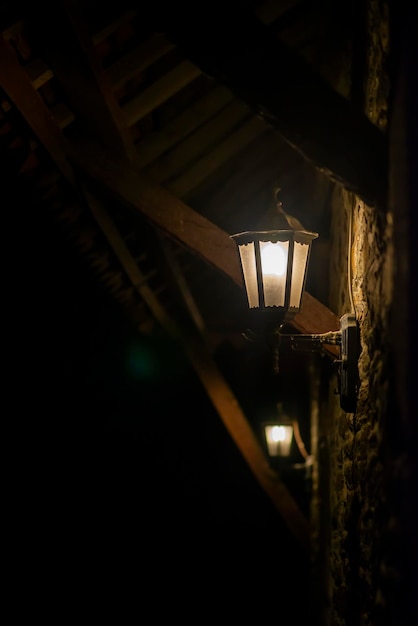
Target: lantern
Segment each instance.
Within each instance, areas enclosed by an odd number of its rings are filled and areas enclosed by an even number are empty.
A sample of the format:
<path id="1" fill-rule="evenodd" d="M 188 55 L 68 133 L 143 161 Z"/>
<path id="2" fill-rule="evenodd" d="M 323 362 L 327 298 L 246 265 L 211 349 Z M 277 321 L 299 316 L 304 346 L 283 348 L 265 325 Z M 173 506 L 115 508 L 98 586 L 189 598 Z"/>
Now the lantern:
<path id="1" fill-rule="evenodd" d="M 231 235 L 238 247 L 248 304 L 250 309 L 265 311 L 272 311 L 277 313 L 277 318 L 287 322 L 300 310 L 303 292 L 305 284 L 312 240 L 318 237 L 317 233 L 305 230 L 298 220 L 286 214 L 276 196 L 277 210 L 271 229 L 245 231 Z"/>

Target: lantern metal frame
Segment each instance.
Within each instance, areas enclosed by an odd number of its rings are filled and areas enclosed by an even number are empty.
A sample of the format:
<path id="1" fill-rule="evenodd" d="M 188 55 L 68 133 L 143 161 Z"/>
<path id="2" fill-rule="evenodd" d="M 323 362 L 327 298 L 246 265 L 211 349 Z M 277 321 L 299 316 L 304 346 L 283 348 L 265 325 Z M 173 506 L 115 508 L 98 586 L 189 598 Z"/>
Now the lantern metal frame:
<path id="1" fill-rule="evenodd" d="M 274 312 L 276 316 L 284 321 L 289 321 L 299 312 L 305 287 L 312 242 L 319 234 L 302 229 L 298 230 L 288 228 L 282 229 L 246 231 L 231 235 L 238 247 L 249 308 L 264 312 Z M 281 248 L 285 257 L 284 269 L 281 279 L 277 274 L 273 280 L 276 282 L 276 295 L 281 292 L 275 304 L 268 304 L 267 301 L 272 298 L 268 294 L 267 280 L 263 272 L 263 244 L 276 244 L 280 242 L 288 246 Z M 256 282 L 254 286 L 254 277 Z"/>

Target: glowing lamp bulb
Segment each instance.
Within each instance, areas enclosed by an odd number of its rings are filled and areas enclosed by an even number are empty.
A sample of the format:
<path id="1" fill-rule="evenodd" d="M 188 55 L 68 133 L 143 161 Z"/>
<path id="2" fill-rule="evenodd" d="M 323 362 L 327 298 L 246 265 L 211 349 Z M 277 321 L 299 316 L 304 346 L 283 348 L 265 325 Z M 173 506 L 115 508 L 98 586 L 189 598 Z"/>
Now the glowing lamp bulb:
<path id="1" fill-rule="evenodd" d="M 274 442 L 277 442 L 284 441 L 286 437 L 286 433 L 284 427 L 282 426 L 274 426 L 272 429 L 271 433 L 271 437 Z"/>
<path id="2" fill-rule="evenodd" d="M 270 243 L 262 247 L 261 253 L 261 257 L 263 272 L 264 275 L 270 275 L 283 276 L 286 269 L 286 257 L 282 249 L 278 243 L 274 244 Z"/>

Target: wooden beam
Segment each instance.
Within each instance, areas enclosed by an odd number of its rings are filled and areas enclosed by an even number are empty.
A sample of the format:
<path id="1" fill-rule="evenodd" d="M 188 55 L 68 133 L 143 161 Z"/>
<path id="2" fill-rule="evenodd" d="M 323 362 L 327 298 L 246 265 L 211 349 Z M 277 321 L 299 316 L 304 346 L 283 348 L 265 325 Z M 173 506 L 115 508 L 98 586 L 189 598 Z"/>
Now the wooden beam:
<path id="1" fill-rule="evenodd" d="M 160 28 L 204 72 L 229 88 L 244 101 L 312 164 L 334 180 L 339 181 L 348 189 L 356 193 L 370 204 L 378 203 L 386 194 L 386 166 L 387 144 L 385 135 L 343 97 L 338 94 L 306 63 L 279 40 L 269 28 L 241 4 L 232 3 L 232 8 L 226 10 L 224 2 L 214 2 L 194 6 L 187 3 L 187 20 L 184 20 L 182 6 L 177 3 L 162 16 Z"/>
<path id="2" fill-rule="evenodd" d="M 186 345 L 187 354 L 205 389 L 228 431 L 257 480 L 283 519 L 289 530 L 307 552 L 309 551 L 310 539 L 310 530 L 308 522 L 282 481 L 280 475 L 271 468 L 255 435 L 230 387 L 215 363 L 200 342 L 194 340 Z"/>
<path id="3" fill-rule="evenodd" d="M 121 203 L 142 214 L 149 222 L 205 260 L 242 287 L 242 276 L 236 246 L 227 233 L 189 207 L 178 198 L 172 195 L 165 189 L 151 182 L 130 164 L 124 162 L 109 154 L 95 143 L 85 141 L 81 143 L 68 142 L 68 153 L 71 161 L 90 177 L 95 180 Z M 318 333 L 339 329 L 339 319 L 330 310 L 307 293 L 304 294 L 302 310 L 294 319 L 294 327 L 302 333 Z"/>
<path id="4" fill-rule="evenodd" d="M 226 428 L 261 486 L 283 519 L 292 534 L 306 550 L 308 550 L 310 537 L 308 522 L 279 475 L 270 466 L 252 428 L 239 404 L 237 399 L 214 360 L 200 335 L 179 327 L 168 315 L 155 296 L 119 234 L 110 216 L 102 204 L 88 188 L 84 186 L 84 194 L 95 218 L 126 271 L 132 283 L 167 333 L 182 346 L 208 395 Z"/>

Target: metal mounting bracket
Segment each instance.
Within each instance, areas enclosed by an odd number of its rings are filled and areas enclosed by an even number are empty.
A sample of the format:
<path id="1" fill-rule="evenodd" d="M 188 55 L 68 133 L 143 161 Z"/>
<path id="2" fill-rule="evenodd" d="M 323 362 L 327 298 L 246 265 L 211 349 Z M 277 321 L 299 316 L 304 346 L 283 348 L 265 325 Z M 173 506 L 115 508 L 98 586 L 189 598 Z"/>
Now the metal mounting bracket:
<path id="1" fill-rule="evenodd" d="M 347 412 L 352 413 L 356 411 L 357 396 L 359 376 L 358 372 L 359 338 L 358 325 L 354 314 L 349 313 L 344 315 L 340 318 L 341 340 L 340 382 L 340 404 L 342 409 Z"/>
<path id="2" fill-rule="evenodd" d="M 312 351 L 321 350 L 323 344 L 340 346 L 340 359 L 333 361 L 338 367 L 338 392 L 340 396 L 340 406 L 345 412 L 354 413 L 356 409 L 359 380 L 358 364 L 359 350 L 359 329 L 355 314 L 347 313 L 340 318 L 340 329 L 319 334 L 282 334 L 280 328 L 273 333 L 274 372 L 279 373 L 279 348 L 282 340 L 289 340 L 293 349 L 300 351 Z M 257 335 L 248 330 L 245 338 L 253 341 L 257 339 Z"/>

